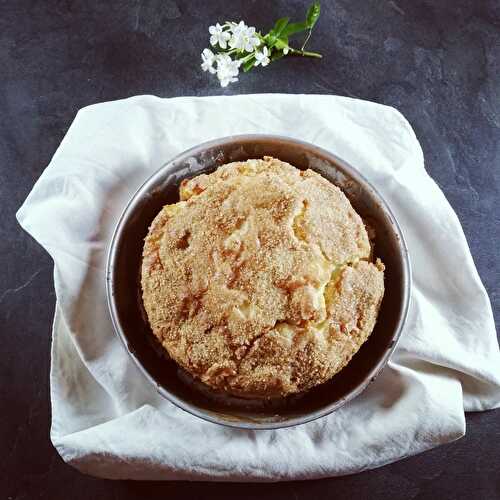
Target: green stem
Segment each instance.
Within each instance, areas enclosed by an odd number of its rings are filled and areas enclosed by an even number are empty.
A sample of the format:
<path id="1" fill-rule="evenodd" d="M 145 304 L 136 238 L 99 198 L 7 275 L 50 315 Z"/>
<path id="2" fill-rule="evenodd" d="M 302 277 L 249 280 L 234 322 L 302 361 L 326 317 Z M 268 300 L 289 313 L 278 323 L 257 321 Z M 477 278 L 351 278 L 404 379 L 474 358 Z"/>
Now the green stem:
<path id="1" fill-rule="evenodd" d="M 306 51 L 302 50 L 298 50 L 291 48 L 289 50 L 290 54 L 291 53 L 298 56 L 308 57 L 321 58 L 323 57 L 322 54 L 315 52 Z"/>
<path id="2" fill-rule="evenodd" d="M 229 55 L 229 56 L 235 53 L 241 54 L 243 52 L 238 49 L 234 48 L 236 49 L 223 50 L 218 53 L 222 54 Z M 254 52 L 251 52 L 246 55 L 247 56 L 241 57 L 238 59 L 243 63 L 250 59 L 250 58 L 254 56 Z"/>

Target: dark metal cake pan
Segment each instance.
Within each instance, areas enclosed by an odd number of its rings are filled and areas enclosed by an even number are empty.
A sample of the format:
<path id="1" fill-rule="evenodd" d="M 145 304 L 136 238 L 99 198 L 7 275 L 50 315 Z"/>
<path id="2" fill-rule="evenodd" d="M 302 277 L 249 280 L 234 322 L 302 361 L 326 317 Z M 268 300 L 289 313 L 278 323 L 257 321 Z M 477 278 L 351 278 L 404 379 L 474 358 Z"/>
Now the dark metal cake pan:
<path id="1" fill-rule="evenodd" d="M 377 191 L 360 173 L 357 169 L 328 151 L 311 144 L 286 137 L 265 135 L 240 135 L 222 138 L 198 145 L 169 160 L 138 189 L 125 208 L 118 222 L 109 248 L 106 279 L 108 303 L 114 328 L 134 361 L 146 377 L 157 389 L 160 394 L 185 411 L 214 423 L 245 429 L 273 429 L 302 424 L 324 416 L 341 407 L 361 393 L 385 366 L 403 329 L 410 303 L 411 272 L 408 251 L 400 228 L 388 205 Z M 318 172 L 343 190 L 356 210 L 375 230 L 374 255 L 381 258 L 385 265 L 385 294 L 374 331 L 349 364 L 329 381 L 301 395 L 267 402 L 246 400 L 217 394 L 195 381 L 167 356 L 152 334 L 142 306 L 140 282 L 140 271 L 143 242 L 151 222 L 164 205 L 178 201 L 178 188 L 183 179 L 213 171 L 219 166 L 232 161 L 243 161 L 264 156 L 272 156 L 302 169 L 310 168 Z"/>

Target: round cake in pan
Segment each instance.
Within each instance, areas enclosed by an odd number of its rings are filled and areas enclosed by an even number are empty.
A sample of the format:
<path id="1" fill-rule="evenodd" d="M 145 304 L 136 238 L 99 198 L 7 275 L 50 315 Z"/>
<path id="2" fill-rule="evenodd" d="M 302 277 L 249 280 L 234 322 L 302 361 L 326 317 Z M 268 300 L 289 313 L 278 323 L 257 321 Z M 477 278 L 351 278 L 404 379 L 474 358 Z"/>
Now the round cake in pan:
<path id="1" fill-rule="evenodd" d="M 379 259 L 372 263 L 370 242 L 363 221 L 340 189 L 312 170 L 302 171 L 273 157 L 226 164 L 209 175 L 202 174 L 181 184 L 179 203 L 165 206 L 155 218 L 145 239 L 141 279 L 144 305 L 152 331 L 172 359 L 193 376 L 214 389 L 247 398 L 275 398 L 305 391 L 330 379 L 348 363 L 373 330 L 384 291 L 384 267 Z"/>

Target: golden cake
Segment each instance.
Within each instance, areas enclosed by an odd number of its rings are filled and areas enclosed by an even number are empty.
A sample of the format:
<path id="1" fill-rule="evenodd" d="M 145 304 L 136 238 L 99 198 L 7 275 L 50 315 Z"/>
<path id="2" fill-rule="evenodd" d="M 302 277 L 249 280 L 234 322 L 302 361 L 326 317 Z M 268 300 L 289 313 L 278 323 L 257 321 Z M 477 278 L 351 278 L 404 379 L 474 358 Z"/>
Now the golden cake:
<path id="1" fill-rule="evenodd" d="M 172 359 L 193 376 L 216 390 L 247 398 L 275 398 L 305 391 L 330 379 L 348 363 L 373 330 L 384 291 L 384 265 L 378 260 L 372 264 L 370 242 L 363 221 L 340 189 L 312 170 L 301 171 L 289 164 L 270 157 L 226 164 L 209 175 L 202 174 L 181 184 L 179 203 L 164 206 L 151 225 L 144 245 L 141 277 L 143 302 L 152 331 Z"/>

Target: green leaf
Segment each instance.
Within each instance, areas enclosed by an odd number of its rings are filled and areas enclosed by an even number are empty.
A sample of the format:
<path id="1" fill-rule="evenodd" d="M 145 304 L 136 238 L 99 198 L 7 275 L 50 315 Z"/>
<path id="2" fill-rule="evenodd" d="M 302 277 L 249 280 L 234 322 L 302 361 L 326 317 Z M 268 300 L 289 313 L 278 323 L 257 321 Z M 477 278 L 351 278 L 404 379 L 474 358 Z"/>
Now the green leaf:
<path id="1" fill-rule="evenodd" d="M 275 42 L 274 47 L 277 48 L 279 50 L 283 50 L 284 48 L 288 47 L 288 37 L 286 36 L 282 36 Z"/>
<path id="2" fill-rule="evenodd" d="M 282 32 L 288 24 L 289 20 L 289 17 L 284 17 L 279 19 L 278 19 L 275 24 L 272 31 L 273 31 L 276 37 L 280 36 Z"/>
<path id="3" fill-rule="evenodd" d="M 270 49 L 274 47 L 278 42 L 281 36 L 282 31 L 285 29 L 288 24 L 289 18 L 285 17 L 277 20 L 272 30 L 264 37 L 264 41 Z M 286 39 L 286 34 L 285 37 Z"/>
<path id="4" fill-rule="evenodd" d="M 243 64 L 243 71 L 246 72 L 250 71 L 254 65 L 255 63 L 255 58 L 251 57 L 253 58 L 251 58 Z"/>
<path id="5" fill-rule="evenodd" d="M 277 39 L 274 30 L 271 30 L 268 34 L 263 37 L 265 43 L 268 47 L 272 47 L 275 43 Z"/>
<path id="6" fill-rule="evenodd" d="M 306 22 L 298 22 L 296 23 L 292 23 L 288 24 L 282 32 L 281 35 L 290 36 L 296 33 L 303 32 L 301 31 L 306 31 L 308 28 Z"/>
<path id="7" fill-rule="evenodd" d="M 320 3 L 316 0 L 310 7 L 307 12 L 306 20 L 306 24 L 309 29 L 312 29 L 316 23 L 319 17 L 320 13 Z"/>

